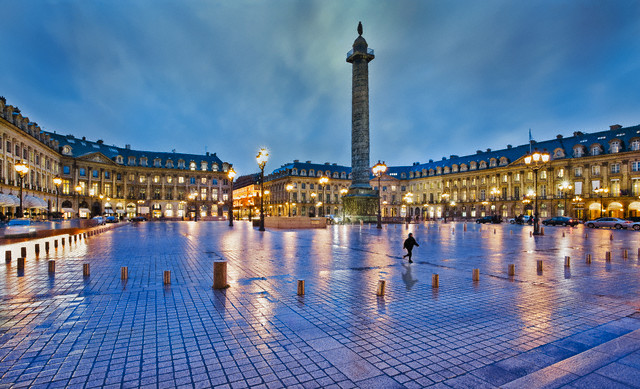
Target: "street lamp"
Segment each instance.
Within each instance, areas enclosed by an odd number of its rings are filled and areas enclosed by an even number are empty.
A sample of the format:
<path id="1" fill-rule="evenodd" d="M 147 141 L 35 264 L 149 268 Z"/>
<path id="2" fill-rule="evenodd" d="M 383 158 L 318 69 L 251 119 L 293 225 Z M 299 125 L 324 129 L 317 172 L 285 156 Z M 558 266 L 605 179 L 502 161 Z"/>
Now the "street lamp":
<path id="1" fill-rule="evenodd" d="M 410 219 L 410 217 L 409 213 L 411 209 L 411 205 L 413 202 L 413 193 L 409 192 L 403 198 L 407 205 L 405 208 L 406 218 L 406 223 L 409 223 Z"/>
<path id="2" fill-rule="evenodd" d="M 323 191 L 322 200 L 323 202 L 326 201 L 326 197 L 325 193 L 326 185 L 329 181 L 329 178 L 325 176 L 322 176 L 319 181 L 322 186 Z M 323 205 L 321 209 L 322 211 L 322 215 L 324 218 L 325 214 L 325 208 Z"/>
<path id="3" fill-rule="evenodd" d="M 229 226 L 233 226 L 233 179 L 235 178 L 236 174 L 235 170 L 231 167 L 228 172 L 228 176 L 230 180 L 230 189 L 229 204 L 230 202 L 228 213 L 229 222 Z"/>
<path id="4" fill-rule="evenodd" d="M 24 162 L 20 162 L 22 163 L 19 163 L 14 166 L 15 170 L 18 174 L 20 179 L 20 202 L 19 211 L 17 217 L 23 217 L 24 214 L 23 209 L 23 186 L 24 176 L 28 173 L 29 169 L 29 168 Z"/>
<path id="5" fill-rule="evenodd" d="M 549 161 L 550 157 L 549 153 L 545 152 L 539 152 L 536 150 L 533 154 L 529 154 L 524 157 L 525 164 L 534 172 L 534 185 L 535 195 L 534 218 L 534 228 L 533 235 L 540 235 L 539 219 L 538 210 L 538 197 L 537 195 L 538 189 L 537 185 L 538 171 Z"/>
<path id="6" fill-rule="evenodd" d="M 381 176 L 386 172 L 387 168 L 385 163 L 380 161 L 372 167 L 373 174 L 378 177 L 378 189 L 379 205 L 377 221 L 377 228 L 380 229 L 382 228 L 381 221 L 381 190 L 382 192 L 381 183 Z"/>
<path id="7" fill-rule="evenodd" d="M 56 176 L 53 180 L 53 182 L 56 187 L 56 210 L 59 214 L 60 211 L 59 204 L 59 188 L 62 183 L 62 179 L 58 176 Z"/>
<path id="8" fill-rule="evenodd" d="M 315 202 L 315 197 L 316 199 L 317 195 L 315 192 L 312 192 L 310 196 L 312 197 L 312 202 L 314 205 L 314 217 L 316 216 L 317 210 L 317 206 Z"/>
<path id="9" fill-rule="evenodd" d="M 198 206 L 197 199 L 198 195 L 197 192 L 193 192 L 187 197 L 191 200 L 194 201 L 195 209 L 195 213 L 194 222 L 197 222 L 198 218 Z"/>
<path id="10" fill-rule="evenodd" d="M 344 188 L 343 188 L 339 191 L 342 197 L 342 198 L 348 193 L 348 189 Z M 342 201 L 342 212 L 343 214 L 342 221 L 344 224 L 345 218 L 345 212 L 344 201 Z"/>
<path id="11" fill-rule="evenodd" d="M 576 208 L 577 205 L 583 202 L 583 200 L 581 197 L 576 195 L 572 200 L 572 203 L 574 203 L 573 208 L 575 212 L 576 218 L 580 218 L 578 216 L 578 211 Z"/>
<path id="12" fill-rule="evenodd" d="M 266 148 L 261 148 L 256 158 L 258 166 L 261 170 L 261 176 L 260 183 L 261 188 L 260 209 L 260 222 L 259 231 L 265 231 L 264 222 L 264 204 L 263 206 L 264 200 L 264 168 L 268 160 L 269 154 Z"/>
<path id="13" fill-rule="evenodd" d="M 567 193 L 572 189 L 572 185 L 568 182 L 566 181 L 561 184 L 560 183 L 559 189 L 562 191 L 564 199 L 564 209 L 563 216 L 567 216 Z"/>
<path id="14" fill-rule="evenodd" d="M 455 215 L 455 208 L 454 208 L 456 204 L 456 202 L 454 201 L 452 201 L 448 204 L 451 206 L 452 214 L 451 218 L 452 222 Z"/>
<path id="15" fill-rule="evenodd" d="M 80 210 L 79 197 L 82 190 L 83 189 L 81 185 L 77 185 L 74 189 L 75 189 L 77 199 L 78 217 L 79 219 L 80 217 Z"/>
<path id="16" fill-rule="evenodd" d="M 444 219 L 443 223 L 447 223 L 446 214 L 447 216 L 447 206 L 450 195 L 448 192 L 444 192 L 446 193 L 441 194 L 441 202 L 445 203 L 444 204 L 444 211 L 443 213 Z"/>
<path id="17" fill-rule="evenodd" d="M 496 198 L 500 193 L 500 190 L 497 188 L 495 187 L 491 189 L 490 194 L 492 202 L 492 216 L 495 216 L 496 206 L 495 202 Z"/>
<path id="18" fill-rule="evenodd" d="M 600 217 L 603 217 L 603 198 L 604 194 L 609 192 L 609 189 L 607 188 L 599 188 L 593 191 L 597 193 L 600 195 L 600 200 L 601 208 Z"/>
<path id="19" fill-rule="evenodd" d="M 287 184 L 286 186 L 286 190 L 289 194 L 289 204 L 288 217 L 291 217 L 291 197 L 291 193 L 294 188 L 295 187 L 291 184 Z"/>

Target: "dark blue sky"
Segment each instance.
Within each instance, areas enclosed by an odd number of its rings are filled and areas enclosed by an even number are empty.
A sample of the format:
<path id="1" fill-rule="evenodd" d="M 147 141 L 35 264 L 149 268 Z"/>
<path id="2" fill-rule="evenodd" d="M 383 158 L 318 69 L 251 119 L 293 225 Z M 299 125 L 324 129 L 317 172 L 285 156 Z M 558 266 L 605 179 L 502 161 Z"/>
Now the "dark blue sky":
<path id="1" fill-rule="evenodd" d="M 364 35 L 377 57 L 370 65 L 371 161 L 386 160 L 389 165 L 404 165 L 487 148 L 498 149 L 527 142 L 529 127 L 537 140 L 584 131 L 603 130 L 610 124 L 633 125 L 640 124 L 640 1 L 492 1 L 319 1 L 99 0 L 0 0 L 1 17 L 0 94 L 47 130 L 140 149 L 194 153 L 217 152 L 222 159 L 234 163 L 240 175 L 256 171 L 255 156 L 261 145 L 272 150 L 268 171 L 294 159 L 350 164 L 351 105 L 351 65 L 344 61 L 356 36 L 357 21 L 363 21 Z"/>

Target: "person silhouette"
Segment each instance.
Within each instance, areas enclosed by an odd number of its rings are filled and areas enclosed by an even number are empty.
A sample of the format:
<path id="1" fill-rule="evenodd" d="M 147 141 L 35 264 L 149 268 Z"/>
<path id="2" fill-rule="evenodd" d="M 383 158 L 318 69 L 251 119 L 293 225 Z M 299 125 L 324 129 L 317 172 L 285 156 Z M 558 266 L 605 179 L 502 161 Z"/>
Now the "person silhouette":
<path id="1" fill-rule="evenodd" d="M 413 263 L 412 258 L 412 250 L 414 246 L 418 246 L 419 248 L 419 245 L 414 238 L 412 234 L 413 233 L 409 233 L 407 238 L 404 242 L 403 248 L 407 249 L 407 254 L 403 255 L 403 259 L 404 258 L 408 256 L 408 261 L 409 263 Z"/>

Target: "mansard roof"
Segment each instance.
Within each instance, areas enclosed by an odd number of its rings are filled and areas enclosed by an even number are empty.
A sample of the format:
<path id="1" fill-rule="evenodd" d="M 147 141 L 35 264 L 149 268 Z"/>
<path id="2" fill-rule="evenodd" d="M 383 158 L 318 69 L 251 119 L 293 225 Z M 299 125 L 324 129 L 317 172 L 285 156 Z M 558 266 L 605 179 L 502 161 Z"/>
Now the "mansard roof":
<path id="1" fill-rule="evenodd" d="M 314 172 L 321 171 L 323 172 L 330 171 L 331 175 L 336 172 L 340 174 L 344 172 L 348 176 L 351 172 L 351 167 L 328 163 L 321 164 L 317 163 L 312 163 L 311 161 L 301 162 L 296 160 L 294 161 L 283 165 L 272 172 L 268 178 L 270 179 L 289 174 L 295 169 L 297 170 L 297 174 L 299 175 L 301 170 L 305 170 L 308 174 L 309 170 L 314 170 Z"/>
<path id="2" fill-rule="evenodd" d="M 58 141 L 59 147 L 58 151 L 62 153 L 64 146 L 69 146 L 71 149 L 71 156 L 77 158 L 98 152 L 115 161 L 117 156 L 122 156 L 124 164 L 127 164 L 128 157 L 132 156 L 139 162 L 142 157 L 147 158 L 150 167 L 155 159 L 161 159 L 164 168 L 166 160 L 172 160 L 174 163 L 173 169 L 189 169 L 188 163 L 192 161 L 199 163 L 205 160 L 208 164 L 208 171 L 215 162 L 221 170 L 223 162 L 215 153 L 208 155 L 188 154 L 184 153 L 164 152 L 135 150 L 108 145 L 101 143 L 76 138 L 71 135 L 63 135 L 55 133 L 45 132 L 53 139 Z M 180 160 L 185 160 L 185 168 L 178 168 L 177 163 Z"/>

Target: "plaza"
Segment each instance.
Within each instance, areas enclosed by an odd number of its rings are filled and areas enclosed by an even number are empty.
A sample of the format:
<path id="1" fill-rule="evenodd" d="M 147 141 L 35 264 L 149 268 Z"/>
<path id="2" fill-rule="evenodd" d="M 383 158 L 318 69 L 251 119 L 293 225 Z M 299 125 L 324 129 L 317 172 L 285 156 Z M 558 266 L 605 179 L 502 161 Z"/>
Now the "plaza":
<path id="1" fill-rule="evenodd" d="M 638 387 L 640 380 L 639 259 L 640 235 L 636 231 L 547 227 L 544 236 L 531 236 L 532 227 L 513 225 L 480 225 L 461 222 L 374 226 L 338 225 L 318 230 L 269 230 L 262 232 L 238 220 L 232 229 L 223 222 L 132 222 L 68 244 L 35 256 L 34 247 L 56 237 L 2 246 L 13 255 L 0 276 L 0 387 L 305 387 L 341 388 L 496 387 Z M 213 261 L 228 261 L 228 289 L 213 290 Z M 402 242 L 411 231 L 421 246 L 414 249 L 414 265 L 402 260 Z M 24 271 L 17 271 L 17 259 L 23 246 L 28 250 Z M 305 280 L 305 295 L 296 295 L 297 280 Z M 386 281 L 385 295 L 376 296 L 378 281 Z M 163 271 L 171 270 L 171 284 L 163 285 Z M 122 266 L 128 267 L 128 280 L 120 280 Z M 439 288 L 432 287 L 432 274 L 439 274 Z M 47 261 L 55 259 L 55 273 L 49 272 Z M 90 276 L 83 276 L 83 264 L 90 264 Z M 479 269 L 479 281 L 472 281 L 472 269 Z M 515 276 L 508 276 L 509 264 L 515 265 Z M 537 261 L 543 261 L 543 271 L 537 271 Z"/>

